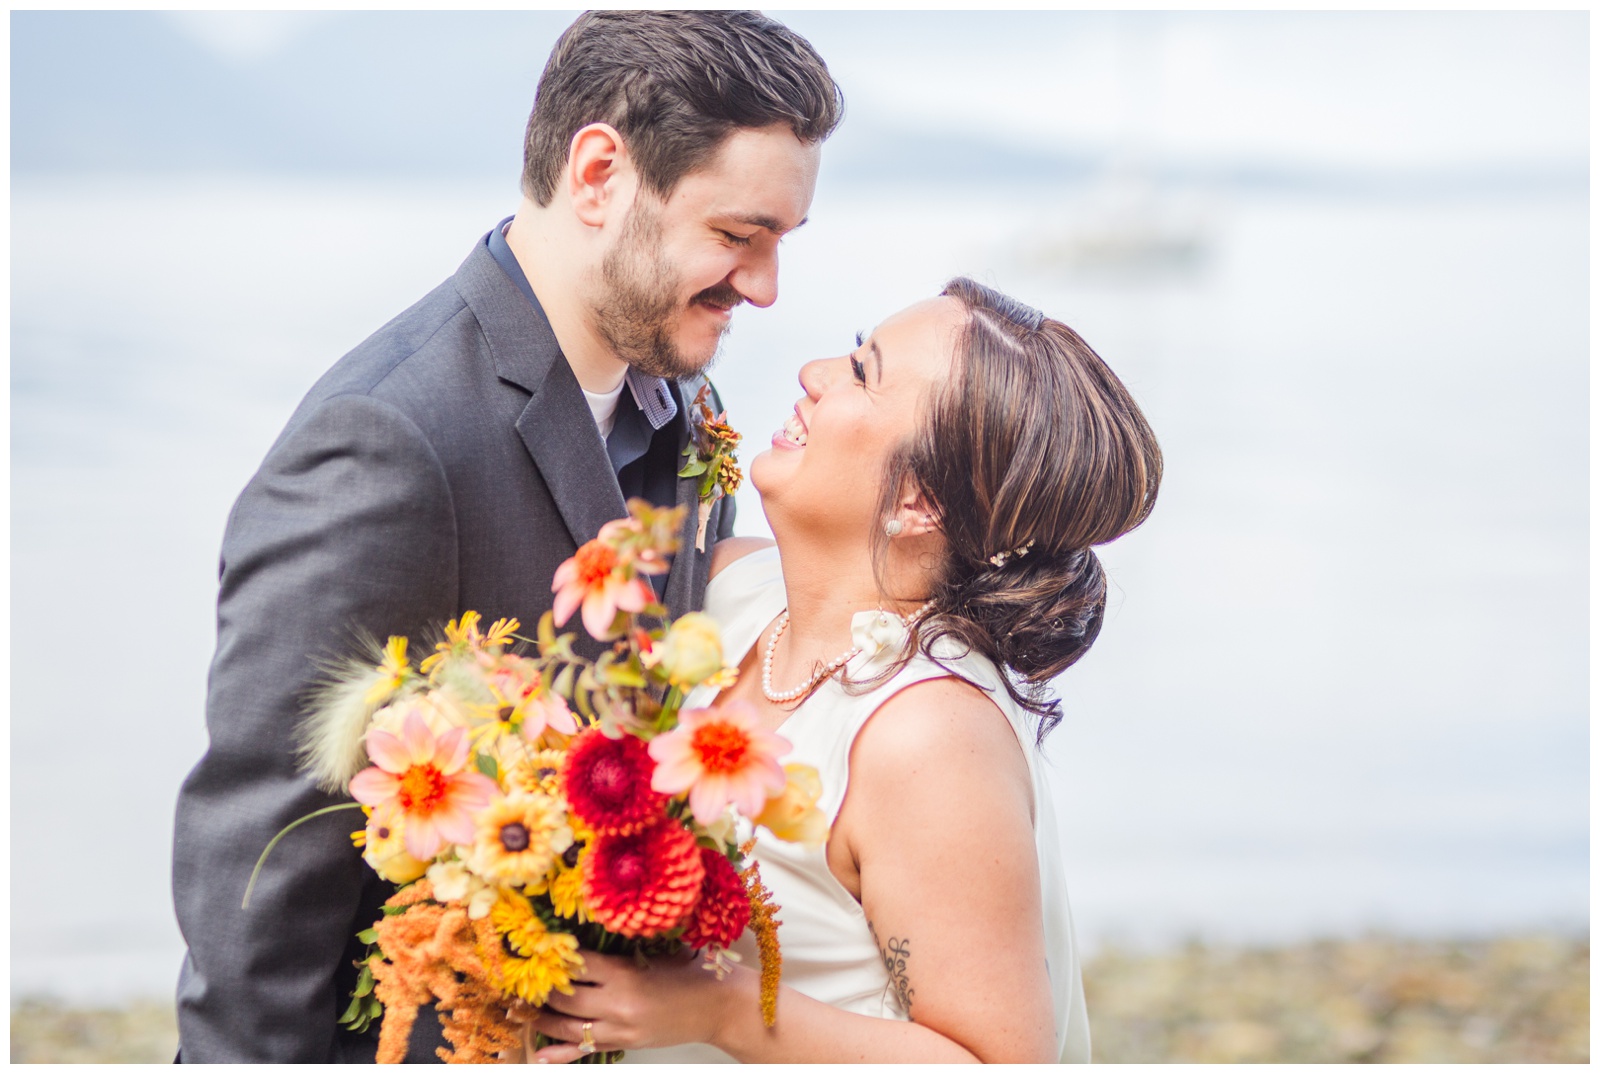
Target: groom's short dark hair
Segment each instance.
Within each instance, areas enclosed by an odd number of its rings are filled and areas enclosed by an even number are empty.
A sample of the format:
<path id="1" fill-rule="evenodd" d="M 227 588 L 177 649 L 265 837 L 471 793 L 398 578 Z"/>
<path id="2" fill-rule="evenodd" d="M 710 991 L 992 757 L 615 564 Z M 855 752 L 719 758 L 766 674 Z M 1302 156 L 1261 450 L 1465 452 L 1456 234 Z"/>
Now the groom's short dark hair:
<path id="1" fill-rule="evenodd" d="M 733 130 L 786 123 L 803 143 L 826 140 L 843 117 L 843 99 L 823 60 L 806 40 L 778 22 L 753 11 L 606 11 L 586 11 L 559 37 L 541 77 L 525 140 L 523 192 L 541 205 L 548 205 L 565 166 L 573 134 L 590 123 L 605 122 L 618 129 L 645 186 L 664 199 L 685 174 L 706 164 Z"/>

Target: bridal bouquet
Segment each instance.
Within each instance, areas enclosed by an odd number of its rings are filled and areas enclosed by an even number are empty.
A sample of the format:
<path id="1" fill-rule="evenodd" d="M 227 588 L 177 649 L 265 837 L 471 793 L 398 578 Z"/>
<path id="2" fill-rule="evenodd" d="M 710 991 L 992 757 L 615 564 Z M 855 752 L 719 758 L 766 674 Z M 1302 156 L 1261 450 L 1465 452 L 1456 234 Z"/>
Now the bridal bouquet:
<path id="1" fill-rule="evenodd" d="M 610 523 L 555 572 L 553 610 L 540 619 L 534 639 L 519 639 L 514 618 L 486 626 L 475 612 L 449 623 L 432 652 L 412 667 L 406 637 L 392 637 L 375 658 L 341 666 L 315 699 L 304 748 L 305 767 L 330 789 L 346 786 L 356 802 L 316 812 L 361 808 L 368 819 L 352 840 L 378 875 L 399 886 L 379 920 L 357 937 L 369 945 L 344 1023 L 359 1032 L 381 1018 L 378 1062 L 403 1061 L 419 1007 L 436 1002 L 448 1047 L 438 1051 L 447 1062 L 484 1062 L 522 1043 L 509 1009 L 516 1000 L 539 1006 L 554 990 L 571 995 L 586 950 L 649 956 L 689 949 L 704 952 L 707 970 L 724 973 L 733 941 L 751 926 L 762 955 L 762 1014 L 772 1023 L 779 969 L 775 909 L 736 834 L 737 814 L 787 840 L 819 844 L 825 836 L 816 770 L 779 762 L 791 745 L 762 726 L 748 705 L 684 710 L 683 699 L 696 685 L 732 683 L 715 622 L 698 612 L 669 623 L 644 575 L 664 573 L 684 515 L 633 500 L 628 518 Z M 591 662 L 572 651 L 573 634 L 556 633 L 577 612 L 588 634 L 613 646 Z M 600 1053 L 590 1061 L 613 1062 L 622 1053 Z"/>

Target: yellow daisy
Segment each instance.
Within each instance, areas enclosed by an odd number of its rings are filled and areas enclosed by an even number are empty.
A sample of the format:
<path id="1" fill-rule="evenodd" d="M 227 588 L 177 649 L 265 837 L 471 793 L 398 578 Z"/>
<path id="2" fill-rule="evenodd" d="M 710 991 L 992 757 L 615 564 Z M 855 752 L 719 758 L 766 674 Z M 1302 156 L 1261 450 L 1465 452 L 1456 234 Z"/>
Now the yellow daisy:
<path id="1" fill-rule="evenodd" d="M 513 892 L 502 892 L 502 896 L 490 912 L 490 921 L 515 957 L 508 955 L 496 987 L 513 994 L 534 1005 L 542 1004 L 552 990 L 573 995 L 571 976 L 584 966 L 576 937 L 569 934 L 548 931 L 533 909 L 531 901 Z"/>

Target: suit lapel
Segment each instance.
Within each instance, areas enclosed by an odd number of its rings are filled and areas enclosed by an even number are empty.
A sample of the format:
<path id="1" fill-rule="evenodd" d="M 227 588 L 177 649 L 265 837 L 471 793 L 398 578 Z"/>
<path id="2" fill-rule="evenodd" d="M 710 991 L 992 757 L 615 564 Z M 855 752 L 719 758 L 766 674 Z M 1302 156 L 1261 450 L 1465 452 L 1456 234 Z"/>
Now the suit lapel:
<path id="1" fill-rule="evenodd" d="M 577 546 L 595 537 L 606 522 L 626 515 L 626 508 L 605 447 L 582 392 L 559 347 L 542 308 L 528 300 L 496 262 L 482 240 L 452 278 L 458 292 L 472 310 L 485 336 L 498 376 L 530 392 L 531 398 L 516 422 L 516 430 L 548 488 L 565 525 Z"/>
<path id="2" fill-rule="evenodd" d="M 539 470 L 575 543 L 579 546 L 595 537 L 606 522 L 626 516 L 627 510 L 605 446 L 578 385 L 565 361 L 552 363 L 545 383 L 535 392 L 516 423 L 517 431 Z"/>

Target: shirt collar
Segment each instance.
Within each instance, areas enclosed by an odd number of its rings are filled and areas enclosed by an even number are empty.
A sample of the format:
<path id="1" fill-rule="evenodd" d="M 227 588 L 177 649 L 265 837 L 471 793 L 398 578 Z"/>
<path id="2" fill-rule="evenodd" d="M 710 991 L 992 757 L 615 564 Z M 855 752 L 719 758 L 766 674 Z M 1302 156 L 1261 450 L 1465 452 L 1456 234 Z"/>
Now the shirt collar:
<path id="1" fill-rule="evenodd" d="M 636 403 L 654 430 L 660 430 L 678 414 L 678 406 L 674 393 L 665 379 L 645 374 L 630 366 L 627 372 L 625 381 Z M 538 300 L 504 237 L 504 231 L 513 218 L 508 216 L 492 229 L 488 237 L 489 251 L 501 268 L 532 303 L 539 305 Z"/>

